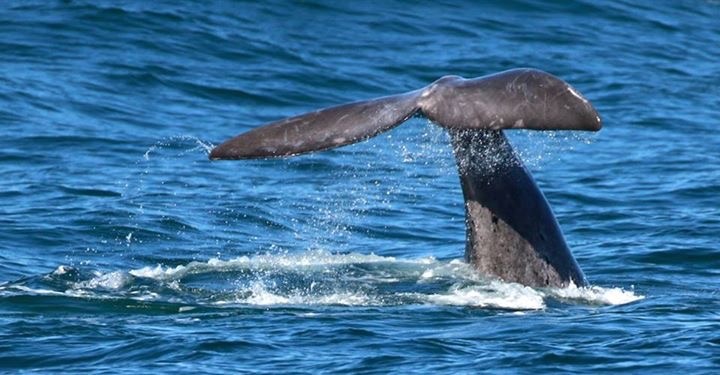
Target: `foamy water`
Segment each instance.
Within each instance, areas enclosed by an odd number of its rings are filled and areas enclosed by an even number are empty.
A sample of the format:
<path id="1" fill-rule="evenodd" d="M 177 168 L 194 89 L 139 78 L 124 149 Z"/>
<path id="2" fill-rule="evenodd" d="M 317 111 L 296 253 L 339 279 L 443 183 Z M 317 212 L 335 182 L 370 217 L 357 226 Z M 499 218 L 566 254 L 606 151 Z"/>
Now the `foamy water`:
<path id="1" fill-rule="evenodd" d="M 266 254 L 225 259 L 217 258 L 173 266 L 159 265 L 124 271 L 90 272 L 88 277 L 70 278 L 62 291 L 28 287 L 22 283 L 11 283 L 0 286 L 0 293 L 13 294 L 62 295 L 81 298 L 128 298 L 149 301 L 169 301 L 186 300 L 201 305 L 315 306 L 321 305 L 366 306 L 410 305 L 464 306 L 516 310 L 543 310 L 549 298 L 580 305 L 622 305 L 645 298 L 633 291 L 620 288 L 605 288 L 600 286 L 536 289 L 516 284 L 486 279 L 461 260 L 442 261 L 431 257 L 410 259 L 359 253 L 336 254 L 324 251 L 309 251 L 298 254 Z M 70 266 L 62 265 L 44 277 L 49 280 L 83 272 Z M 222 285 L 220 293 L 211 293 L 218 285 Z M 208 281 L 200 282 L 190 280 L 209 277 Z"/>

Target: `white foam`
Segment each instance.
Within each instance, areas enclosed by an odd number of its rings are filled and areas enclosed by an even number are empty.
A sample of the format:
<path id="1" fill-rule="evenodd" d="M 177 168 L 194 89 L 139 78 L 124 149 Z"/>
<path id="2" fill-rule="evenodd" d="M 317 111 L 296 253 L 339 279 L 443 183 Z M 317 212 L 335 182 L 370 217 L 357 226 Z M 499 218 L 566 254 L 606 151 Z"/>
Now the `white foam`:
<path id="1" fill-rule="evenodd" d="M 205 262 L 191 262 L 186 265 L 146 267 L 129 271 L 130 275 L 170 282 L 172 288 L 179 291 L 182 277 L 190 273 L 253 270 L 267 277 L 267 270 L 281 274 L 286 271 L 299 272 L 309 276 L 315 273 L 327 273 L 334 267 L 352 264 L 388 263 L 387 267 L 376 268 L 359 274 L 348 275 L 339 274 L 343 281 L 340 285 L 330 285 L 330 289 L 316 287 L 315 281 L 303 290 L 285 290 L 275 287 L 272 283 L 258 280 L 239 288 L 232 299 L 214 302 L 219 304 L 280 305 L 346 305 L 350 306 L 391 304 L 405 297 L 411 297 L 410 302 L 446 305 L 484 307 L 518 310 L 535 310 L 547 307 L 544 300 L 547 296 L 595 304 L 619 305 L 645 298 L 619 288 L 604 288 L 596 286 L 579 288 L 573 285 L 567 288 L 538 290 L 517 284 L 487 280 L 466 263 L 458 259 L 444 262 L 431 257 L 412 259 L 400 259 L 369 254 L 335 254 L 318 250 L 297 254 L 263 254 L 250 257 L 243 256 L 227 260 L 212 258 Z M 426 294 L 416 293 L 402 293 L 386 296 L 344 290 L 344 283 L 361 282 L 365 285 L 374 285 L 413 280 L 418 283 L 453 282 L 453 286 L 445 293 Z"/>
<path id="2" fill-rule="evenodd" d="M 129 298 L 139 300 L 163 300 L 185 304 L 188 298 L 198 304 L 275 306 L 273 305 L 320 305 L 375 306 L 424 304 L 496 308 L 522 311 L 544 309 L 546 297 L 567 300 L 582 304 L 622 305 L 645 298 L 633 291 L 620 288 L 603 288 L 599 286 L 535 289 L 517 284 L 488 280 L 466 263 L 458 259 L 442 261 L 429 257 L 411 259 L 380 256 L 373 254 L 334 254 L 324 251 L 315 250 L 296 254 L 264 254 L 226 259 L 215 258 L 173 266 L 160 265 L 124 271 L 98 272 L 90 279 L 71 283 L 67 290 L 56 291 L 39 288 L 33 289 L 20 284 L 0 285 L 0 292 L 62 295 L 87 298 Z M 220 272 L 231 272 L 223 280 L 230 283 L 230 289 L 218 289 L 210 277 L 205 291 L 202 285 L 186 288 L 184 276 L 191 274 L 216 274 Z M 152 279 L 160 283 L 163 288 L 155 289 L 154 282 L 140 288 L 133 287 L 138 278 Z M 59 266 L 48 277 L 62 276 L 72 271 L 71 267 Z M 167 296 L 166 288 L 184 295 L 181 299 L 172 292 Z M 412 283 L 424 284 L 413 291 Z M 205 279 L 193 279 L 193 284 Z M 361 267 L 343 267 L 348 265 Z"/>
<path id="3" fill-rule="evenodd" d="M 139 277 L 155 279 L 162 279 L 172 277 L 179 274 L 181 276 L 185 274 L 187 270 L 186 266 L 181 265 L 174 267 L 165 267 L 158 265 L 154 267 L 145 267 L 138 269 L 129 271 L 129 274 L 136 277 Z"/>
<path id="4" fill-rule="evenodd" d="M 424 264 L 438 263 L 435 258 L 429 257 L 414 259 L 397 259 L 393 257 L 386 257 L 373 254 L 359 254 L 355 253 L 343 254 L 334 254 L 324 251 L 310 251 L 305 253 L 295 254 L 268 254 L 256 255 L 251 257 L 243 256 L 227 260 L 212 258 L 205 262 L 191 262 L 186 265 L 179 265 L 175 267 L 167 267 L 160 265 L 153 267 L 145 267 L 138 269 L 130 270 L 129 274 L 136 277 L 150 278 L 159 280 L 176 279 L 181 278 L 190 273 L 197 273 L 223 271 L 251 269 L 276 270 L 298 270 L 355 264 L 387 263 Z"/>
<path id="5" fill-rule="evenodd" d="M 427 265 L 420 275 L 418 282 L 426 282 L 444 278 L 448 278 L 462 280 L 480 282 L 484 281 L 485 279 L 482 275 L 477 272 L 468 264 L 457 259 L 455 259 L 449 262 L 444 262 L 436 261 L 432 263 L 423 263 L 420 265 Z"/>
<path id="6" fill-rule="evenodd" d="M 297 291 L 284 295 L 268 290 L 267 286 L 261 282 L 254 282 L 247 291 L 238 292 L 238 297 L 232 300 L 218 301 L 215 303 L 220 305 L 233 304 L 243 304 L 263 306 L 282 305 L 333 305 L 358 306 L 379 305 L 380 303 L 366 294 L 361 292 L 335 291 L 325 294 L 318 294 L 306 291 Z M 249 291 L 249 295 L 242 297 L 239 295 L 245 295 Z"/>
<path id="7" fill-rule="evenodd" d="M 67 266 L 63 265 L 59 265 L 52 273 L 52 275 L 61 276 L 59 275 L 64 275 L 71 271 L 72 271 L 72 267 Z"/>
<path id="8" fill-rule="evenodd" d="M 435 275 L 434 270 L 432 269 L 426 269 L 419 278 L 422 280 L 432 279 Z"/>
<path id="9" fill-rule="evenodd" d="M 268 305 L 289 304 L 290 301 L 289 298 L 274 294 L 266 289 L 264 285 L 260 283 L 255 283 L 252 287 L 250 296 L 247 298 L 238 300 L 237 302 L 245 303 L 255 305 Z"/>
<path id="10" fill-rule="evenodd" d="M 621 288 L 605 288 L 597 286 L 582 287 L 578 287 L 572 284 L 569 287 L 560 289 L 552 289 L 547 292 L 558 298 L 564 299 L 577 300 L 595 304 L 618 305 L 622 305 L 644 299 L 645 297 L 641 295 L 637 295 L 634 291 L 627 291 Z"/>
<path id="11" fill-rule="evenodd" d="M 536 310 L 545 308 L 545 305 L 542 293 L 529 287 L 527 287 L 517 284 L 494 281 L 487 285 L 477 285 L 462 287 L 454 287 L 446 294 L 433 294 L 427 296 L 427 300 L 432 303 L 444 305 L 472 306 L 477 307 L 487 307 L 518 310 Z"/>
<path id="12" fill-rule="evenodd" d="M 103 273 L 99 273 L 93 278 L 89 280 L 77 283 L 75 288 L 84 289 L 104 289 L 119 290 L 128 284 L 132 280 L 126 273 L 119 271 L 113 271 L 115 272 Z"/>
<path id="13" fill-rule="evenodd" d="M 313 304 L 324 305 L 334 305 L 357 306 L 368 306 L 381 305 L 382 303 L 371 296 L 361 292 L 355 293 L 346 291 L 346 292 L 333 293 L 319 296 L 319 298 L 313 298 Z"/>

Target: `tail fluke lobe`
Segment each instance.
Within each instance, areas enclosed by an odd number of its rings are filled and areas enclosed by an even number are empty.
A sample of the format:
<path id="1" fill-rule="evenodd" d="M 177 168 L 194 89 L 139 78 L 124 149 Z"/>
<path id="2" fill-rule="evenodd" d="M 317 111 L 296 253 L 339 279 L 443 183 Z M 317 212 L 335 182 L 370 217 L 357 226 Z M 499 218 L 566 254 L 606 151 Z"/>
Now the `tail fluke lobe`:
<path id="1" fill-rule="evenodd" d="M 601 120 L 592 105 L 577 91 L 564 81 L 550 74 L 534 69 L 515 69 L 479 78 L 468 79 L 452 76 L 442 78 L 428 87 L 420 102 L 422 113 L 433 121 L 446 128 L 495 130 L 512 129 L 554 130 L 579 130 L 596 131 L 601 129 Z"/>
<path id="2" fill-rule="evenodd" d="M 418 110 L 417 102 L 420 95 L 419 90 L 409 93 L 336 106 L 300 115 L 264 125 L 230 139 L 212 150 L 209 159 L 245 159 L 289 156 L 343 146 L 361 141 L 393 128 L 413 116 Z"/>

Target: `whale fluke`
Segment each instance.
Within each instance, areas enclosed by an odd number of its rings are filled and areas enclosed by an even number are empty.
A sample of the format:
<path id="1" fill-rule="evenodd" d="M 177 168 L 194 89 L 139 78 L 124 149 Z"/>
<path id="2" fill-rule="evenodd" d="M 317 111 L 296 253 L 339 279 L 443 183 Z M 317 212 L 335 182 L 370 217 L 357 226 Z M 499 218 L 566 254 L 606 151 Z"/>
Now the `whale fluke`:
<path id="1" fill-rule="evenodd" d="M 601 120 L 594 108 L 579 92 L 557 77 L 535 69 L 517 69 L 474 79 L 446 76 L 421 89 L 401 94 L 336 106 L 273 122 L 239 135 L 217 146 L 209 155 L 211 160 L 283 157 L 342 146 L 361 141 L 393 128 L 415 115 L 422 115 L 450 131 L 465 201 L 467 239 L 465 258 L 481 272 L 503 280 L 536 287 L 586 285 L 585 277 L 567 245 L 549 204 L 503 133 L 504 129 L 563 130 L 598 131 L 601 127 Z"/>
<path id="2" fill-rule="evenodd" d="M 419 112 L 434 122 L 445 128 L 567 130 L 599 130 L 601 126 L 598 114 L 586 99 L 565 82 L 550 74 L 532 69 L 515 69 L 509 71 L 475 79 L 465 79 L 455 76 L 446 76 L 422 89 L 402 94 L 336 106 L 292 117 L 264 125 L 232 138 L 212 150 L 209 159 L 245 159 L 289 156 L 343 146 L 361 141 L 393 128 Z"/>

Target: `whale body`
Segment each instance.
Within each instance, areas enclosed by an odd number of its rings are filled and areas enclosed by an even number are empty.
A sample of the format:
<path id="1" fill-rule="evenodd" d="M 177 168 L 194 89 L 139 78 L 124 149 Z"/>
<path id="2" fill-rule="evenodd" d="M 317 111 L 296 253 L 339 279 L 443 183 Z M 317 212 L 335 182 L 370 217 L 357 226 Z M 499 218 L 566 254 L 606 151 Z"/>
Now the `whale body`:
<path id="1" fill-rule="evenodd" d="M 515 69 L 479 78 L 467 79 L 456 76 L 446 76 L 421 89 L 401 94 L 344 104 L 284 119 L 261 126 L 232 138 L 213 149 L 209 156 L 211 160 L 285 157 L 343 146 L 365 140 L 390 129 L 417 115 L 424 116 L 450 133 L 465 202 L 466 242 L 465 259 L 480 272 L 488 276 L 533 287 L 587 286 L 586 278 L 567 245 L 559 225 L 546 199 L 504 134 L 505 129 L 562 130 L 597 131 L 601 129 L 601 119 L 589 101 L 566 82 L 548 73 L 533 69 Z"/>

